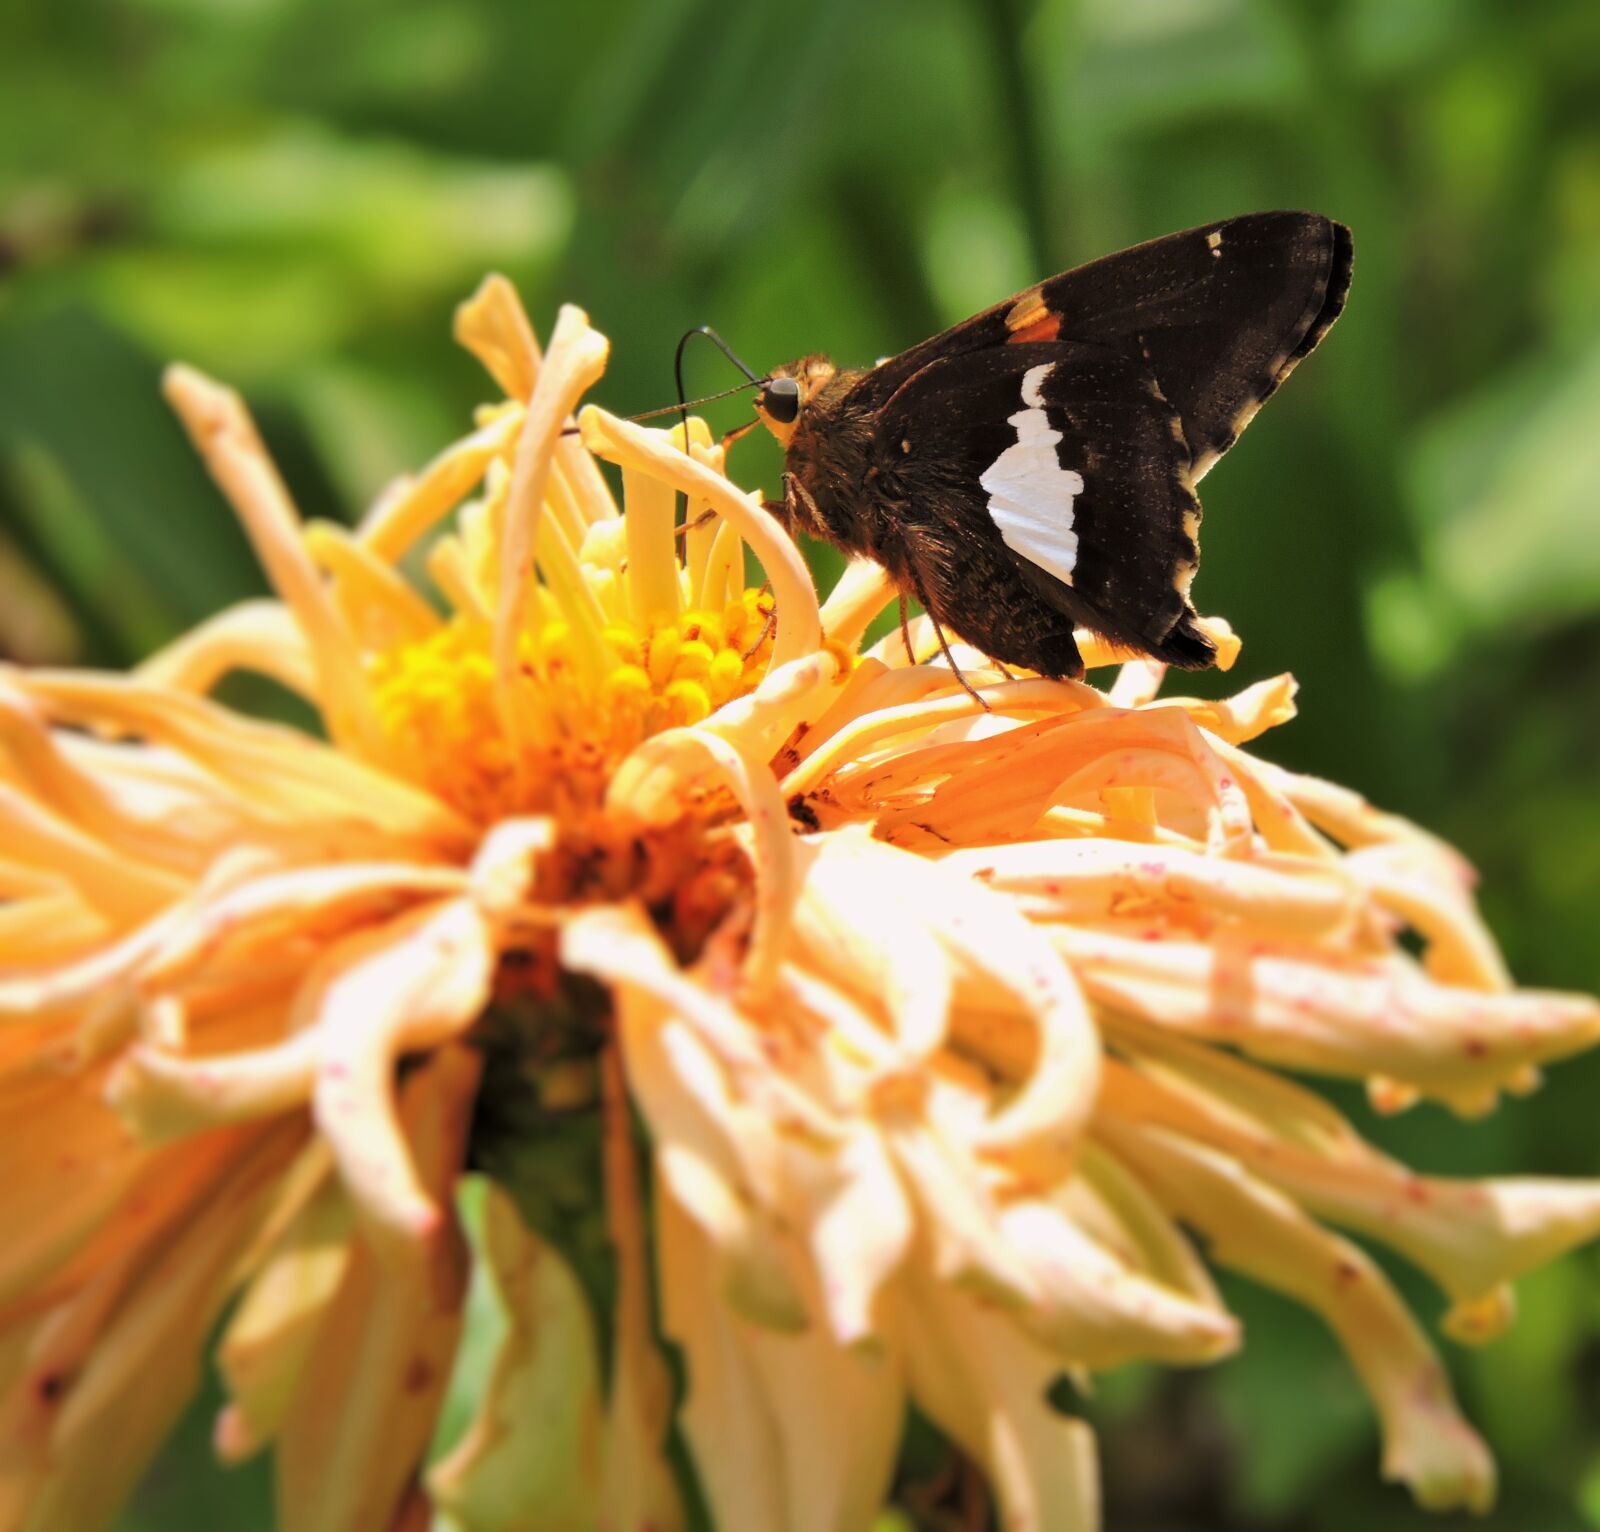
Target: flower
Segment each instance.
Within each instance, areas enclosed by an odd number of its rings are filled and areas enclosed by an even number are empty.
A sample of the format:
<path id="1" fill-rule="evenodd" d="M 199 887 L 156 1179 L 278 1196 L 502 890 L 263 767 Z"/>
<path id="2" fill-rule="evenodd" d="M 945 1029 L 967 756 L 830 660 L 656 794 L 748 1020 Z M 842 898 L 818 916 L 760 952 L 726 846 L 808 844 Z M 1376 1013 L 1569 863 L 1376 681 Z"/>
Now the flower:
<path id="1" fill-rule="evenodd" d="M 1197 1247 L 1320 1312 L 1342 1340 L 1382 1416 L 1385 1469 L 1430 1506 L 1487 1505 L 1493 1468 L 1426 1340 L 1377 1266 L 1330 1225 L 1385 1241 L 1439 1283 L 1457 1339 L 1487 1340 L 1511 1319 L 1510 1282 L 1600 1229 L 1600 1185 L 1524 1179 L 1461 1182 L 1412 1175 L 1279 1066 L 1363 1080 L 1380 1111 L 1427 1098 L 1470 1116 L 1600 1035 L 1594 1001 L 1514 989 L 1472 905 L 1470 872 L 1447 846 L 1338 787 L 1275 768 L 1244 747 L 1294 712 L 1287 676 L 1216 702 L 1158 696 L 1160 667 L 1080 637 L 1090 666 L 1121 665 L 1109 687 L 1006 675 L 965 645 L 952 650 L 981 707 L 944 662 L 925 617 L 871 645 L 863 637 L 892 594 L 878 570 L 853 565 L 820 607 L 803 561 L 758 499 L 734 488 L 703 424 L 658 433 L 578 404 L 604 371 L 607 343 L 569 307 L 543 356 L 508 284 L 491 278 L 459 313 L 458 332 L 506 393 L 465 439 L 386 493 L 357 529 L 301 523 L 238 398 L 184 368 L 166 390 L 253 542 L 278 596 L 229 609 L 126 677 L 5 668 L 0 684 L 0 1223 L 0 1530 L 82 1532 L 107 1523 L 194 1386 L 213 1325 L 229 1400 L 215 1431 L 225 1460 L 274 1447 L 281 1522 L 302 1532 L 423 1527 L 432 1507 L 471 1532 L 683 1526 L 667 1435 L 677 1419 L 717 1526 L 755 1532 L 866 1527 L 889 1492 L 908 1401 L 981 1468 L 1010 1528 L 1094 1528 L 1099 1516 L 1088 1428 L 1051 1402 L 1056 1382 L 1136 1358 L 1197 1365 L 1239 1343 Z M 599 1124 L 606 1275 L 526 1210 L 551 1180 L 523 1123 Z M 433 1452 L 475 1259 L 503 1332 L 465 1432 Z M 208 695 L 235 668 L 266 673 L 315 709 L 321 732 L 243 717 Z M 479 1165 L 501 1177 L 465 1224 L 458 1186 Z M 684 1369 L 676 1389 L 655 1331 L 653 1295 Z M 621 468 L 623 516 L 596 459 Z M 767 584 L 746 585 L 747 546 Z"/>

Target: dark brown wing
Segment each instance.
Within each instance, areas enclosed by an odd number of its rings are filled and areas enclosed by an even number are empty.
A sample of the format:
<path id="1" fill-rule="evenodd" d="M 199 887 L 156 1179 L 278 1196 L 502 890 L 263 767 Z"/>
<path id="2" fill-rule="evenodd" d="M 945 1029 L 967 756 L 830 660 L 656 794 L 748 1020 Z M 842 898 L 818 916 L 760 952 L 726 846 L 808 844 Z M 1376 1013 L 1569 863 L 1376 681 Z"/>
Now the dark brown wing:
<path id="1" fill-rule="evenodd" d="M 1143 363 L 1101 346 L 1057 341 L 1005 345 L 931 361 L 896 392 L 879 416 L 875 442 L 876 485 L 894 500 L 913 586 L 943 622 L 997 658 L 1055 675 L 1078 673 L 1071 631 L 1078 624 L 1175 664 L 1192 668 L 1210 663 L 1215 651 L 1195 623 L 1186 592 L 1197 562 L 1198 503 L 1188 480 L 1188 456 L 1175 413 Z"/>
<path id="2" fill-rule="evenodd" d="M 1297 211 L 1251 214 L 1156 239 L 1054 277 L 873 368 L 854 386 L 850 404 L 880 409 L 928 363 L 1001 346 L 1070 340 L 1094 343 L 1143 364 L 1180 420 L 1193 482 L 1231 445 L 1253 413 L 1325 334 L 1343 307 L 1351 276 L 1352 242 L 1348 229 L 1320 215 Z"/>

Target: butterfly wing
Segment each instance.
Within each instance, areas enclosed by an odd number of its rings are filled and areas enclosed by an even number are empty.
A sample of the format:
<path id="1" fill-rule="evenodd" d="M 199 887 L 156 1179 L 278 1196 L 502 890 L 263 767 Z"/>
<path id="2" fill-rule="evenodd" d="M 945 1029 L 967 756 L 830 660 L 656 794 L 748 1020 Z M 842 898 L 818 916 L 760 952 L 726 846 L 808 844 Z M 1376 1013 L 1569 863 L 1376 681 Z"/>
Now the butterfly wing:
<path id="1" fill-rule="evenodd" d="M 1348 229 L 1321 215 L 1288 211 L 1251 214 L 1152 240 L 1049 279 L 872 369 L 856 385 L 854 402 L 881 408 L 931 361 L 1002 346 L 1072 340 L 1094 344 L 1143 363 L 1180 420 L 1191 482 L 1196 482 L 1235 439 L 1253 414 L 1327 331 L 1341 310 L 1351 281 L 1352 243 Z"/>
<path id="2" fill-rule="evenodd" d="M 1071 630 L 1077 624 L 1181 666 L 1204 666 L 1215 656 L 1211 644 L 1196 627 L 1187 592 L 1196 565 L 1199 506 L 1188 479 L 1189 456 L 1178 416 L 1143 362 L 1099 345 L 1049 340 L 1006 345 L 934 359 L 896 392 L 877 416 L 873 481 L 901 535 L 894 550 L 906 567 L 892 571 L 949 626 L 994 656 L 1056 676 L 1080 673 Z"/>

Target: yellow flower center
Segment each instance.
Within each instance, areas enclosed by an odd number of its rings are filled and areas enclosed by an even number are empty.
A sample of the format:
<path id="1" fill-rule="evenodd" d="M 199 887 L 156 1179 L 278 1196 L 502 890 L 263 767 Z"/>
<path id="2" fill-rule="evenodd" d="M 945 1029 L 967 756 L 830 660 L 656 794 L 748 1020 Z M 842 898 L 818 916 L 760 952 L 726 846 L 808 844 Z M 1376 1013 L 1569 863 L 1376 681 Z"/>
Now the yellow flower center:
<path id="1" fill-rule="evenodd" d="M 520 646 L 524 704 L 540 719 L 536 745 L 514 747 L 498 716 L 490 628 L 480 619 L 458 614 L 427 638 L 395 645 L 369 659 L 379 720 L 403 770 L 457 809 L 484 824 L 517 813 L 588 809 L 598 804 L 614 765 L 646 737 L 668 728 L 701 722 L 716 708 L 756 687 L 770 659 L 772 596 L 747 588 L 717 610 L 691 609 L 646 626 L 620 618 L 603 627 L 597 686 L 578 652 L 574 631 L 560 616 L 547 615 L 537 631 L 525 631 Z"/>

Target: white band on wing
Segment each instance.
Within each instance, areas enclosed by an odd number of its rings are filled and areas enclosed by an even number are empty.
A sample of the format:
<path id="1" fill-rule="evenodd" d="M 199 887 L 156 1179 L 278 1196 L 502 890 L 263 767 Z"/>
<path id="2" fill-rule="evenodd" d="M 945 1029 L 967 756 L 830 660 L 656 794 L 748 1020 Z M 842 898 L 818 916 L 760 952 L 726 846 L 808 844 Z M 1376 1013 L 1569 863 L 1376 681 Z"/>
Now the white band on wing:
<path id="1" fill-rule="evenodd" d="M 1023 376 L 1021 395 L 1026 408 L 1008 418 L 1018 437 L 978 479 L 988 496 L 988 511 L 1006 544 L 1054 577 L 1070 585 L 1078 548 L 1073 512 L 1075 497 L 1084 491 L 1084 480 L 1078 472 L 1061 466 L 1055 450 L 1063 434 L 1051 428 L 1043 405 L 1042 386 L 1054 363 L 1045 363 L 1028 370 Z"/>

